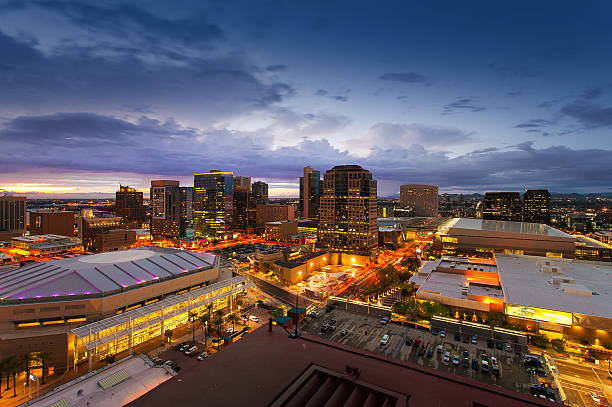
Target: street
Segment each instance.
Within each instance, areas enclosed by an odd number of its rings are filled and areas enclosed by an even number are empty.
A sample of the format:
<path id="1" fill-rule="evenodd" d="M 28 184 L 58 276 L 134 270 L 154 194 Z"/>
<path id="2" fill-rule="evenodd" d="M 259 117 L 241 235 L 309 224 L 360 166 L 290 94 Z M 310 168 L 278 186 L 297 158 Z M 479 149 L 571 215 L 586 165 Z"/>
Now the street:
<path id="1" fill-rule="evenodd" d="M 607 371 L 602 369 L 594 368 L 589 365 L 580 364 L 575 361 L 560 359 L 554 359 L 554 360 L 560 375 L 559 380 L 567 398 L 566 403 L 571 406 L 585 407 L 598 406 L 611 406 L 609 399 L 612 392 L 612 381 Z M 590 393 L 596 393 L 600 399 L 600 403 L 595 402 Z"/>

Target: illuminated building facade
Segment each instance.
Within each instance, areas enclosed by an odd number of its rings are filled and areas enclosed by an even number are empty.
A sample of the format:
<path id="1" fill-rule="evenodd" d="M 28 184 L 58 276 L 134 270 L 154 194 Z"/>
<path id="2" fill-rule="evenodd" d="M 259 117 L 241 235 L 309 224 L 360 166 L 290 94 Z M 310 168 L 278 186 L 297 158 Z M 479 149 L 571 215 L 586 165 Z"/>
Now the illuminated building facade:
<path id="1" fill-rule="evenodd" d="M 114 355 L 153 338 L 162 338 L 166 331 L 187 323 L 189 312 L 203 313 L 205 304 L 213 303 L 215 309 L 236 306 L 236 296 L 248 289 L 248 282 L 242 277 L 232 277 L 231 270 L 219 269 L 219 259 L 212 254 L 154 247 L 146 247 L 123 251 L 119 251 L 32 264 L 0 275 L 0 352 L 5 358 L 12 355 L 21 356 L 29 352 L 52 351 L 50 366 L 61 372 L 89 359 L 103 360 L 106 355 Z"/>
<path id="2" fill-rule="evenodd" d="M 414 216 L 421 217 L 434 217 L 438 216 L 438 185 L 433 185 L 410 184 L 400 186 L 400 208 L 412 208 L 414 212 Z"/>
<path id="3" fill-rule="evenodd" d="M 295 206 L 291 204 L 286 205 L 282 204 L 263 204 L 261 205 L 257 205 L 256 210 L 256 224 L 258 232 L 263 232 L 264 226 L 266 223 L 271 222 L 293 220 L 295 219 Z"/>
<path id="4" fill-rule="evenodd" d="M 18 250 L 20 254 L 27 255 L 42 256 L 55 254 L 81 248 L 80 243 L 74 237 L 68 236 L 64 236 L 53 234 L 47 234 L 43 235 L 33 235 L 13 237 L 11 240 L 11 247 Z"/>
<path id="5" fill-rule="evenodd" d="M 225 172 L 212 169 L 209 173 L 194 174 L 194 197 L 193 204 L 195 233 L 196 237 L 222 238 L 230 229 L 232 225 L 233 205 L 233 172 Z"/>
<path id="6" fill-rule="evenodd" d="M 116 192 L 115 205 L 115 214 L 127 221 L 136 221 L 139 227 L 145 222 L 146 216 L 146 211 L 143 202 L 143 192 L 140 192 L 135 189 L 128 186 L 120 186 L 120 190 Z"/>
<path id="7" fill-rule="evenodd" d="M 2 195 L 0 198 L 0 240 L 6 240 L 12 237 L 25 234 L 26 228 L 26 222 L 25 218 L 26 214 L 26 197 Z"/>
<path id="8" fill-rule="evenodd" d="M 153 237 L 178 238 L 186 236 L 186 230 L 190 212 L 192 213 L 192 199 L 193 189 L 189 187 L 179 187 L 179 181 L 167 180 L 152 180 L 150 193 L 151 209 L 151 233 Z"/>
<path id="9" fill-rule="evenodd" d="M 522 215 L 522 201 L 519 192 L 486 192 L 485 195 L 483 205 L 483 219 L 488 220 L 514 221 L 521 222 L 523 218 Z"/>
<path id="10" fill-rule="evenodd" d="M 93 217 L 81 216 L 79 219 L 79 236 L 82 241 L 83 250 L 93 251 L 97 251 L 96 242 L 96 236 L 101 233 L 124 227 L 123 218 L 117 216 Z"/>
<path id="11" fill-rule="evenodd" d="M 523 221 L 525 222 L 545 224 L 550 224 L 551 198 L 550 192 L 547 190 L 527 190 L 523 196 Z"/>
<path id="12" fill-rule="evenodd" d="M 246 177 L 234 176 L 233 197 L 233 209 L 232 230 L 239 233 L 247 234 L 251 234 L 255 233 L 256 223 L 256 200 L 251 188 L 251 177 Z"/>
<path id="13" fill-rule="evenodd" d="M 283 221 L 273 221 L 265 223 L 265 234 L 266 240 L 285 241 L 289 239 L 291 235 L 295 235 L 297 232 L 297 226 L 298 224 L 296 220 L 285 220 Z"/>
<path id="14" fill-rule="evenodd" d="M 63 211 L 39 210 L 40 211 L 30 212 L 30 226 L 29 224 L 30 235 L 43 235 L 52 234 L 73 237 L 75 234 L 75 213 Z"/>
<path id="15" fill-rule="evenodd" d="M 310 167 L 304 167 L 303 173 L 303 177 L 300 177 L 300 198 L 298 211 L 301 218 L 304 219 L 316 219 L 319 214 L 319 208 L 320 198 L 322 194 L 322 185 L 320 171 L 313 169 Z"/>
<path id="16" fill-rule="evenodd" d="M 343 165 L 334 167 L 325 173 L 323 184 L 323 194 L 320 201 L 320 210 L 318 230 L 318 245 L 338 250 L 357 251 L 368 251 L 377 246 L 378 242 L 377 211 L 377 185 L 370 172 L 357 165 Z"/>
<path id="17" fill-rule="evenodd" d="M 136 230 L 116 229 L 109 230 L 96 234 L 96 241 L 95 246 L 97 252 L 105 252 L 129 249 L 137 240 L 137 234 Z"/>
<path id="18" fill-rule="evenodd" d="M 298 252 L 294 252 L 287 258 L 280 259 L 273 261 L 272 270 L 279 280 L 286 285 L 293 285 L 303 280 L 308 279 L 313 272 L 318 271 L 329 265 L 355 266 L 364 267 L 370 264 L 371 260 L 370 256 L 332 251 L 320 251 L 303 255 Z"/>
<path id="19" fill-rule="evenodd" d="M 268 184 L 264 182 L 260 181 L 259 181 L 252 183 L 252 192 L 255 198 L 257 204 L 267 204 L 268 202 Z"/>

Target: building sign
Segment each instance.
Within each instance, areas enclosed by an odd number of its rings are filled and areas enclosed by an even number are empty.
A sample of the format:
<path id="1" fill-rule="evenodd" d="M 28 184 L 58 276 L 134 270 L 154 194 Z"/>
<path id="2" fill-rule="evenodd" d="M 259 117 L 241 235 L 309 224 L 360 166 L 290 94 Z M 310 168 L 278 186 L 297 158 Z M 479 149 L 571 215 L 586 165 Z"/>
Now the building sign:
<path id="1" fill-rule="evenodd" d="M 524 306 L 510 304 L 506 304 L 506 315 L 520 318 L 534 320 L 540 322 L 545 322 L 571 326 L 573 321 L 571 313 Z"/>

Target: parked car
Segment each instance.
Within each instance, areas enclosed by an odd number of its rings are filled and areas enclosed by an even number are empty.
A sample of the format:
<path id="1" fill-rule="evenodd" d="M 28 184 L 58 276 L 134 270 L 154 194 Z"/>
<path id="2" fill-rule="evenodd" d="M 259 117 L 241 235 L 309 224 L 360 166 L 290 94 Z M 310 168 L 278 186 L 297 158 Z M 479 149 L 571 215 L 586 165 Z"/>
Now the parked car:
<path id="1" fill-rule="evenodd" d="M 414 345 L 412 345 L 416 347 L 420 346 L 421 342 L 422 342 L 421 338 L 417 338 L 414 342 Z"/>
<path id="2" fill-rule="evenodd" d="M 208 357 L 209 356 L 207 352 L 203 352 L 199 354 L 197 358 L 198 361 L 202 361 Z"/>
<path id="3" fill-rule="evenodd" d="M 489 358 L 487 354 L 485 353 L 484 352 L 481 356 L 481 361 L 485 361 L 488 362 L 489 360 Z"/>
<path id="4" fill-rule="evenodd" d="M 250 320 L 254 322 L 259 322 L 259 318 L 257 316 L 251 315 L 249 316 L 249 320 Z"/>
<path id="5" fill-rule="evenodd" d="M 601 399 L 600 399 L 599 395 L 594 392 L 591 392 L 590 395 L 592 399 L 595 403 L 601 403 Z"/>
<path id="6" fill-rule="evenodd" d="M 515 353 L 518 355 L 522 354 L 522 348 L 520 344 L 515 344 Z"/>
<path id="7" fill-rule="evenodd" d="M 381 345 L 386 345 L 389 339 L 389 335 L 387 334 L 383 335 L 383 336 L 381 340 Z"/>
<path id="8" fill-rule="evenodd" d="M 494 343 L 493 339 L 489 338 L 487 340 L 487 347 L 490 348 L 494 348 Z"/>
<path id="9" fill-rule="evenodd" d="M 470 339 L 470 336 L 466 334 L 464 334 L 463 337 L 463 342 L 465 343 L 469 343 Z"/>
<path id="10" fill-rule="evenodd" d="M 328 331 L 330 332 L 334 332 L 336 328 L 336 326 L 332 325 L 328 327 Z"/>
<path id="11" fill-rule="evenodd" d="M 234 328 L 230 328 L 232 327 L 228 328 L 226 331 L 226 334 L 233 334 L 235 332 Z"/>
<path id="12" fill-rule="evenodd" d="M 510 343 L 506 342 L 504 346 L 504 350 L 508 352 L 512 352 L 513 350 L 512 345 Z"/>
<path id="13" fill-rule="evenodd" d="M 309 313 L 308 312 L 307 316 L 312 318 L 316 318 L 318 317 L 318 313 L 317 311 L 313 311 Z"/>
<path id="14" fill-rule="evenodd" d="M 461 341 L 461 337 L 460 333 L 455 333 L 454 337 L 455 341 Z"/>
<path id="15" fill-rule="evenodd" d="M 458 365 L 460 364 L 460 360 L 459 355 L 455 354 L 454 356 L 453 354 L 453 358 L 452 361 L 453 365 Z"/>
<path id="16" fill-rule="evenodd" d="M 348 332 L 349 331 L 345 328 L 341 330 L 340 334 L 343 336 L 345 336 Z"/>
<path id="17" fill-rule="evenodd" d="M 412 338 L 408 337 L 406 338 L 406 342 L 405 342 L 407 346 L 411 346 L 413 342 Z"/>
<path id="18" fill-rule="evenodd" d="M 491 367 L 491 371 L 493 375 L 499 376 L 500 374 L 500 372 L 499 365 L 495 364 L 492 364 Z"/>
<path id="19" fill-rule="evenodd" d="M 495 344 L 496 349 L 501 350 L 503 350 L 504 343 L 501 341 L 497 341 Z"/>
<path id="20" fill-rule="evenodd" d="M 241 317 L 239 317 L 243 320 L 242 321 L 246 323 L 248 321 L 248 317 L 245 315 L 241 315 Z"/>
<path id="21" fill-rule="evenodd" d="M 535 367 L 540 367 L 542 366 L 542 362 L 541 361 L 537 356 L 531 355 L 525 355 L 524 360 L 524 364 L 528 366 Z"/>
<path id="22" fill-rule="evenodd" d="M 198 351 L 198 350 L 197 346 L 193 346 L 189 348 L 183 353 L 187 356 L 195 356 L 195 355 Z"/>
<path id="23" fill-rule="evenodd" d="M 489 365 L 488 361 L 482 360 L 481 363 L 482 370 L 484 373 L 488 373 L 489 371 Z"/>
<path id="24" fill-rule="evenodd" d="M 328 324 L 330 326 L 332 326 L 336 324 L 336 320 L 335 319 L 331 319 Z"/>
<path id="25" fill-rule="evenodd" d="M 179 350 L 186 345 L 188 344 L 186 342 L 182 342 L 180 343 L 179 343 L 173 346 L 173 349 L 178 351 Z"/>
<path id="26" fill-rule="evenodd" d="M 431 328 L 431 334 L 435 336 L 437 336 L 439 332 L 438 328 Z"/>
<path id="27" fill-rule="evenodd" d="M 446 334 L 444 330 L 441 330 L 440 332 L 440 336 L 441 338 L 445 338 L 446 336 Z"/>
<path id="28" fill-rule="evenodd" d="M 450 352 L 448 351 L 446 352 L 445 353 L 443 357 L 443 361 L 448 363 L 450 360 Z"/>
<path id="29" fill-rule="evenodd" d="M 424 355 L 426 351 L 424 346 L 421 346 L 418 350 L 418 356 L 422 356 Z"/>
<path id="30" fill-rule="evenodd" d="M 471 343 L 473 344 L 477 344 L 477 337 L 476 335 L 472 335 L 471 338 Z"/>
<path id="31" fill-rule="evenodd" d="M 154 364 L 155 365 L 159 365 L 164 364 L 165 361 L 162 359 L 158 357 L 155 357 L 151 358 L 151 360 Z"/>
<path id="32" fill-rule="evenodd" d="M 464 351 L 462 356 L 462 363 L 461 363 L 463 368 L 469 368 L 469 356 L 468 352 Z"/>
<path id="33" fill-rule="evenodd" d="M 427 357 L 433 357 L 433 350 L 431 347 L 427 349 Z"/>
<path id="34" fill-rule="evenodd" d="M 381 320 L 381 324 L 384 325 L 386 325 L 390 319 L 388 316 L 384 316 Z"/>
<path id="35" fill-rule="evenodd" d="M 183 345 L 179 350 L 179 351 L 183 352 L 190 348 L 192 345 L 187 343 Z"/>
<path id="36" fill-rule="evenodd" d="M 328 328 L 329 327 L 325 324 L 323 325 L 322 325 L 320 329 L 323 333 L 327 332 Z"/>
<path id="37" fill-rule="evenodd" d="M 477 359 L 475 358 L 473 358 L 472 361 L 472 369 L 475 370 L 479 370 L 479 364 Z"/>
<path id="38" fill-rule="evenodd" d="M 443 351 L 443 347 L 440 343 L 437 347 L 437 351 L 438 353 L 442 353 Z"/>

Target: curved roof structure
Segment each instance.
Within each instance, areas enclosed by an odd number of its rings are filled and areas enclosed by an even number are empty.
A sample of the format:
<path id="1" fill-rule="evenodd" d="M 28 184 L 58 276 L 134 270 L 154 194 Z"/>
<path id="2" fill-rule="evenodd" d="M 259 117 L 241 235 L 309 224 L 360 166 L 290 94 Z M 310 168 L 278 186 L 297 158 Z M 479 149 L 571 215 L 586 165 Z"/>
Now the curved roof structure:
<path id="1" fill-rule="evenodd" d="M 216 267 L 216 255 L 157 247 L 145 247 L 140 248 L 36 263 L 0 274 L 0 300 L 16 300 L 83 295 L 99 295 L 124 290 L 173 278 L 179 277 L 185 273 Z"/>

